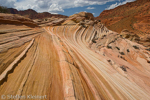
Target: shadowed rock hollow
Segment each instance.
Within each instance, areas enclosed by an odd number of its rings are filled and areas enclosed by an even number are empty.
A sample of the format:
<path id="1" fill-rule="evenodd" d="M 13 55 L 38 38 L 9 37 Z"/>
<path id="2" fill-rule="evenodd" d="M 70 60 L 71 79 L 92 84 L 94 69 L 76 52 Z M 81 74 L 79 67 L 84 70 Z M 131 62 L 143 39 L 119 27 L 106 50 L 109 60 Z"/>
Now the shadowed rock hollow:
<path id="1" fill-rule="evenodd" d="M 35 28 L 24 25 L 6 24 L 5 23 L 0 25 L 0 84 L 0 94 L 9 95 L 35 95 L 46 96 L 45 100 L 134 100 L 132 99 L 146 100 L 150 99 L 150 48 L 145 47 L 135 42 L 129 40 L 117 33 L 107 29 L 102 23 L 94 19 L 93 15 L 89 13 L 81 12 L 81 13 L 73 15 L 68 18 L 62 19 L 50 19 L 40 27 L 35 27 Z M 131 38 L 137 38 L 134 34 Z M 38 97 L 36 100 L 40 100 Z"/>

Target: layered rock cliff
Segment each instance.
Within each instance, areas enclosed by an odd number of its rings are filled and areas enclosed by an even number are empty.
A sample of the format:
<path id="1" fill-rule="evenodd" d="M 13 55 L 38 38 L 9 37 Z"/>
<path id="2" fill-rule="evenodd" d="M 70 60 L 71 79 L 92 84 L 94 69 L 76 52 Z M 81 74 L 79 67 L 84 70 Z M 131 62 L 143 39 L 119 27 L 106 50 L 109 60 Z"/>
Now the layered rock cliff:
<path id="1" fill-rule="evenodd" d="M 0 94 L 7 95 L 18 95 L 22 96 L 33 95 L 46 96 L 45 100 L 134 100 L 132 99 L 146 100 L 150 99 L 150 48 L 144 47 L 144 46 L 126 39 L 121 35 L 115 32 L 108 29 L 100 22 L 94 19 L 93 15 L 85 12 L 81 12 L 61 21 L 53 21 L 42 27 L 38 27 L 34 28 L 28 26 L 22 25 L 18 26 L 2 24 L 0 30 L 2 31 L 0 35 L 1 40 L 0 45 L 1 50 L 0 55 Z M 40 100 L 38 97 L 36 100 Z"/>
<path id="2" fill-rule="evenodd" d="M 128 30 L 128 33 L 131 33 L 132 36 L 134 34 L 139 36 L 140 37 L 141 37 L 138 42 L 139 43 L 145 46 L 150 46 L 150 39 L 146 37 L 149 37 L 150 35 L 150 4 L 150 0 L 136 0 L 133 2 L 131 2 L 117 7 L 113 9 L 108 10 L 104 10 L 97 18 L 97 19 L 101 20 L 102 23 L 109 29 L 122 34 L 122 33 L 126 33 L 121 31 L 126 30 Z"/>

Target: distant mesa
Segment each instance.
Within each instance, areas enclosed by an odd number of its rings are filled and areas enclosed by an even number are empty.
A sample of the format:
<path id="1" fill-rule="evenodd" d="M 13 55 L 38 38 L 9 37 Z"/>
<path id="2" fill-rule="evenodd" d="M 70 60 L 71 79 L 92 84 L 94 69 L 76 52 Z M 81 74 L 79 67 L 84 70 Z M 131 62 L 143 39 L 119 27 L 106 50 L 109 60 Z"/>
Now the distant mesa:
<path id="1" fill-rule="evenodd" d="M 17 9 L 11 8 L 7 8 L 9 9 L 11 14 L 19 14 L 19 15 L 27 17 L 31 19 L 41 19 L 50 17 L 63 18 L 67 18 L 68 16 L 57 14 L 52 14 L 48 12 L 38 13 L 35 11 L 31 9 L 19 11 Z"/>

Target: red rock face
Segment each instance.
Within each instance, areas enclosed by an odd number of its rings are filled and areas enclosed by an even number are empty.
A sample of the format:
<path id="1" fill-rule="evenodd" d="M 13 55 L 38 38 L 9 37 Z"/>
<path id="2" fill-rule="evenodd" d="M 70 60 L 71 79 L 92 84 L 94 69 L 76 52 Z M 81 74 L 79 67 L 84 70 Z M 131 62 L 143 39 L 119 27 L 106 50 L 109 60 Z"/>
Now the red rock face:
<path id="1" fill-rule="evenodd" d="M 148 0 L 137 0 L 134 2 L 128 3 L 115 8 L 110 10 L 106 10 L 101 13 L 96 19 L 102 20 L 100 21 L 105 24 L 105 26 L 109 29 L 117 32 L 122 34 L 124 29 L 126 29 L 131 33 L 133 33 L 141 37 L 138 41 L 135 41 L 145 46 L 150 46 L 150 42 L 147 41 L 150 41 L 148 37 L 149 37 L 150 31 L 150 1 Z M 146 42 L 143 42 L 144 41 Z"/>
<path id="2" fill-rule="evenodd" d="M 139 35 L 143 35 L 148 34 L 150 33 L 149 29 L 150 27 L 150 1 L 148 0 L 137 0 L 134 2 L 128 3 L 124 5 L 122 5 L 113 9 L 109 10 L 106 10 L 101 13 L 97 18 L 98 20 L 99 18 L 102 22 L 103 23 L 110 29 L 119 33 L 124 29 L 128 29 L 130 31 L 134 32 Z"/>

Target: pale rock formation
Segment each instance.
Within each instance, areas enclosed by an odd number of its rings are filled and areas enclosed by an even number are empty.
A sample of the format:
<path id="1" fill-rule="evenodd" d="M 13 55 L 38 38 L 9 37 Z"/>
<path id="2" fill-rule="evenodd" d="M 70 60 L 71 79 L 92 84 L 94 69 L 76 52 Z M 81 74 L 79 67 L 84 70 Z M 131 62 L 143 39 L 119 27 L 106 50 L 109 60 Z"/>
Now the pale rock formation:
<path id="1" fill-rule="evenodd" d="M 62 22 L 58 20 L 52 22 L 59 23 L 54 25 L 52 24 L 43 26 L 35 28 L 33 28 L 26 26 L 1 25 L 0 30 L 0 51 L 0 94 L 7 95 L 21 95 L 19 96 L 36 95 L 43 96 L 43 100 L 150 100 L 150 50 L 142 45 L 122 37 L 117 33 L 107 29 L 102 23 L 93 19 L 91 14 L 83 12 L 78 14 L 73 15 L 73 20 L 72 16 L 66 19 Z M 36 100 L 41 100 L 40 98 L 36 98 Z M 17 97 L 16 100 L 20 100 Z M 11 27 L 9 29 L 6 27 Z"/>

